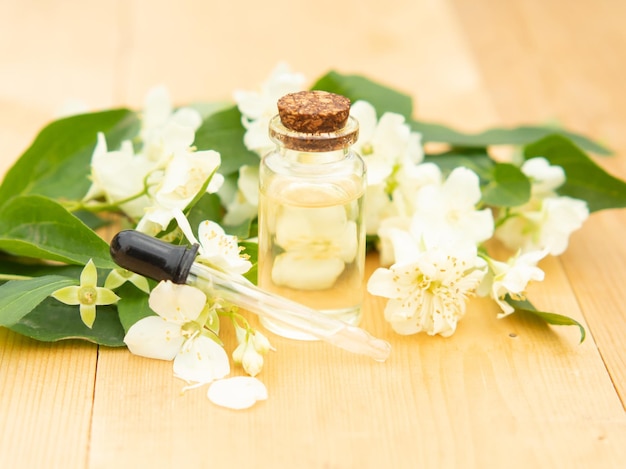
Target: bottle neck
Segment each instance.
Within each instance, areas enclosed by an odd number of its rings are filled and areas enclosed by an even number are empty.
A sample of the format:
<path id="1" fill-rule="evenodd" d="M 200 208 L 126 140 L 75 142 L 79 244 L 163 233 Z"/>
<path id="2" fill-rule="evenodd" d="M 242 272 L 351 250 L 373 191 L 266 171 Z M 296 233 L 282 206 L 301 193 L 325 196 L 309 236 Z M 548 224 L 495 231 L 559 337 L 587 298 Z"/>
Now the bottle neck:
<path id="1" fill-rule="evenodd" d="M 277 146 L 277 153 L 278 153 L 287 160 L 291 162 L 305 165 L 308 164 L 322 164 L 340 161 L 346 158 L 349 153 L 349 148 L 323 152 L 317 151 L 301 151 L 288 148 L 284 145 L 279 143 Z"/>
<path id="2" fill-rule="evenodd" d="M 292 130 L 284 126 L 277 114 L 270 122 L 269 129 L 270 138 L 277 144 L 279 153 L 283 154 L 288 158 L 304 162 L 308 160 L 315 161 L 336 161 L 344 158 L 349 151 L 351 145 L 357 141 L 359 128 L 357 120 L 349 116 L 346 126 L 334 132 L 314 133 L 305 133 Z"/>

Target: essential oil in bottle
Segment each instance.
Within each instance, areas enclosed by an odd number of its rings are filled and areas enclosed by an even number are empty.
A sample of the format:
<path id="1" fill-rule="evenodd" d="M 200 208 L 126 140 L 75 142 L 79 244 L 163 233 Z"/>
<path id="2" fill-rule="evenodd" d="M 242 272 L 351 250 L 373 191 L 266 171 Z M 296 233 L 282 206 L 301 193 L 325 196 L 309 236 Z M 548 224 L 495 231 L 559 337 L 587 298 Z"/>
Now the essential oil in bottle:
<path id="1" fill-rule="evenodd" d="M 307 91 L 286 95 L 278 101 L 279 114 L 271 120 L 269 128 L 270 136 L 277 147 L 262 159 L 260 171 L 259 219 L 259 287 L 299 302 L 352 325 L 359 324 L 364 291 L 363 280 L 365 252 L 365 234 L 363 220 L 363 197 L 366 183 L 364 161 L 350 148 L 358 136 L 358 122 L 349 115 L 350 101 L 341 95 L 320 91 Z M 263 325 L 272 332 L 288 337 L 307 340 L 312 338 L 275 322 L 263 320 Z"/>

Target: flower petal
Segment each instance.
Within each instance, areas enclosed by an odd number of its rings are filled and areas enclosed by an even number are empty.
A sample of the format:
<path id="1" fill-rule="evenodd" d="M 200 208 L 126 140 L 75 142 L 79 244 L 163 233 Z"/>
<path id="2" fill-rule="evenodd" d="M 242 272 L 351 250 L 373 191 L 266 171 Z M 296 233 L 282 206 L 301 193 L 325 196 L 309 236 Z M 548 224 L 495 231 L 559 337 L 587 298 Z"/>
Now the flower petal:
<path id="1" fill-rule="evenodd" d="M 251 262 L 240 256 L 240 251 L 236 236 L 226 235 L 222 227 L 218 224 L 209 220 L 202 221 L 198 228 L 198 235 L 201 246 L 200 253 L 200 258 L 213 266 L 226 271 L 242 274 L 248 271 L 252 266 Z"/>
<path id="2" fill-rule="evenodd" d="M 169 322 L 158 316 L 149 316 L 138 321 L 130 327 L 124 339 L 128 348 L 133 354 L 155 359 L 172 360 L 180 350 L 184 342 L 184 338 L 181 333 L 181 329 L 179 325 Z"/>
<path id="3" fill-rule="evenodd" d="M 190 108 L 180 108 L 174 112 L 171 116 L 171 120 L 176 123 L 182 126 L 191 128 L 195 132 L 199 128 L 202 123 L 202 118 L 199 112 L 194 109 Z"/>
<path id="4" fill-rule="evenodd" d="M 367 289 L 370 294 L 387 298 L 397 298 L 396 282 L 394 281 L 395 275 L 391 270 L 384 268 L 378 268 L 373 272 L 368 281 L 367 285 Z"/>
<path id="5" fill-rule="evenodd" d="M 150 287 L 148 282 L 146 278 L 138 274 L 134 274 L 129 278 L 129 282 L 136 286 L 139 289 L 145 292 L 146 293 L 150 293 Z"/>
<path id="6" fill-rule="evenodd" d="M 113 304 L 119 301 L 120 297 L 116 295 L 113 291 L 107 288 L 100 287 L 96 287 L 97 296 L 96 305 L 108 305 Z"/>
<path id="7" fill-rule="evenodd" d="M 117 288 L 126 282 L 128 278 L 121 274 L 121 269 L 114 269 L 106 276 L 104 287 L 112 290 Z"/>
<path id="8" fill-rule="evenodd" d="M 88 305 L 80 304 L 79 308 L 80 312 L 81 319 L 87 327 L 92 328 L 94 322 L 96 318 L 96 305 Z"/>
<path id="9" fill-rule="evenodd" d="M 474 205 L 479 202 L 481 195 L 479 178 L 476 173 L 469 169 L 461 166 L 454 169 L 443 184 L 443 189 L 448 199 L 449 203 L 472 211 Z"/>
<path id="10" fill-rule="evenodd" d="M 566 179 L 565 173 L 562 167 L 555 165 L 551 165 L 547 159 L 542 157 L 536 157 L 525 161 L 521 168 L 522 172 L 532 180 L 532 189 L 533 195 L 539 195 L 550 194 L 564 183 Z"/>
<path id="11" fill-rule="evenodd" d="M 352 104 L 350 111 L 350 115 L 358 120 L 359 124 L 359 137 L 356 146 L 360 147 L 365 144 L 369 144 L 375 131 L 377 122 L 376 110 L 368 101 L 358 100 Z"/>
<path id="12" fill-rule="evenodd" d="M 96 286 L 97 282 L 97 269 L 91 258 L 85 266 L 81 273 L 80 278 L 80 286 Z"/>
<path id="13" fill-rule="evenodd" d="M 245 409 L 250 407 L 260 400 L 266 400 L 268 396 L 267 390 L 264 384 L 256 378 L 241 376 L 216 381 L 210 385 L 207 396 L 214 404 L 224 407 L 238 410 Z"/>
<path id="14" fill-rule="evenodd" d="M 75 286 L 67 286 L 53 292 L 51 296 L 61 302 L 68 305 L 76 305 L 80 304 L 78 296 L 78 292 L 81 287 Z"/>
<path id="15" fill-rule="evenodd" d="M 174 372 L 175 376 L 188 382 L 207 383 L 222 378 L 230 373 L 230 368 L 229 359 L 223 347 L 210 339 L 201 335 L 194 339 L 188 340 L 183 346 L 174 361 Z"/>
<path id="16" fill-rule="evenodd" d="M 171 322 L 182 324 L 197 319 L 206 304 L 206 296 L 200 289 L 186 285 L 179 285 L 175 284 L 170 281 L 161 281 L 152 291 L 149 298 L 149 304 L 150 308 L 163 318 Z"/>
<path id="17" fill-rule="evenodd" d="M 149 129 L 162 125 L 166 122 L 172 111 L 171 99 L 167 87 L 163 85 L 158 85 L 150 89 L 145 97 L 143 109 L 143 124 L 144 128 Z"/>

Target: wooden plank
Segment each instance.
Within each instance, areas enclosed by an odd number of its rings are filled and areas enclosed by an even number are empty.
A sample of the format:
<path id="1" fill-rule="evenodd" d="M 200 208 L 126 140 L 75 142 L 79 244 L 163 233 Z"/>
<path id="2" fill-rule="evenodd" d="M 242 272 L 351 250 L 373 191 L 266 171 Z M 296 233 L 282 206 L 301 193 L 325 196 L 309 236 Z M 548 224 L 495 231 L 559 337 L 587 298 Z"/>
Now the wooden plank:
<path id="1" fill-rule="evenodd" d="M 82 100 L 91 109 L 112 106 L 117 38 L 115 30 L 116 10 L 104 2 L 24 2 L 2 2 L 0 6 L 0 178 L 32 141 L 40 129 L 62 111 L 68 100 Z M 97 346 L 73 341 L 55 344 L 37 343 L 0 327 L 0 467 L 39 468 L 44 467 L 85 468 L 88 458 L 92 406 L 97 358 Z"/>
<path id="2" fill-rule="evenodd" d="M 611 159 L 599 158 L 598 163 L 617 176 L 626 178 L 626 135 L 623 131 L 626 121 L 626 95 L 623 91 L 623 65 L 626 61 L 626 34 L 619 19 L 626 15 L 626 3 L 617 1 L 605 0 L 592 3 L 577 2 L 575 8 L 568 2 L 556 0 L 534 0 L 516 3 L 487 0 L 474 1 L 454 0 L 482 74 L 494 98 L 494 103 L 503 122 L 510 124 L 543 120 L 555 120 L 604 142 L 615 151 L 617 156 Z M 574 234 L 570 247 L 562 258 L 563 266 L 622 400 L 626 404 L 626 368 L 620 331 L 626 330 L 622 293 L 626 253 L 622 234 L 626 221 L 624 210 L 594 214 L 579 233 Z"/>
<path id="3" fill-rule="evenodd" d="M 593 338 L 616 355 L 621 322 L 594 324 L 601 316 L 589 312 L 617 306 L 617 281 L 623 272 L 621 250 L 602 278 L 599 270 L 612 252 L 610 243 L 595 265 L 586 259 L 605 229 L 618 230 L 621 222 L 611 217 L 606 224 L 592 225 L 577 235 L 564 261 L 546 260 L 547 281 L 530 291 L 537 305 L 588 322 L 595 335 L 579 346 L 574 328 L 549 328 L 523 317 L 497 320 L 495 305 L 484 300 L 474 300 L 457 333 L 450 339 L 396 336 L 382 319 L 383 300 L 368 296 L 363 327 L 393 343 L 393 356 L 383 365 L 319 343 L 295 343 L 279 337 L 260 377 L 268 387 L 271 399 L 244 413 L 214 407 L 205 397 L 206 388 L 180 393 L 183 383 L 173 378 L 170 363 L 134 357 L 123 349 L 101 348 L 93 387 L 94 347 L 74 344 L 38 345 L 2 330 L 0 334 L 0 413 L 3 417 L 0 466 L 48 465 L 57 460 L 62 467 L 170 467 L 174 465 L 281 467 L 618 467 L 626 457 L 626 417 Z M 602 100 L 586 103 L 597 111 L 590 117 L 563 105 L 569 92 L 550 102 L 558 86 L 567 86 L 569 76 L 554 73 L 526 82 L 513 72 L 526 70 L 508 58 L 511 41 L 519 41 L 514 52 L 529 66 L 544 65 L 540 44 L 525 44 L 520 17 L 531 30 L 533 16 L 545 14 L 534 33 L 556 45 L 562 31 L 581 26 L 579 13 L 562 15 L 553 34 L 547 28 L 557 19 L 562 3 L 514 3 L 513 10 L 477 1 L 474 8 L 492 29 L 487 42 L 475 42 L 480 26 L 469 2 L 374 2 L 364 10 L 362 3 L 321 1 L 303 23 L 292 20 L 302 16 L 301 6 L 280 1 L 249 4 L 245 15 L 231 5 L 187 0 L 175 5 L 162 1 L 109 4 L 74 2 L 37 2 L 41 13 L 32 29 L 21 30 L 30 7 L 29 2 L 2 2 L 0 36 L 27 42 L 21 52 L 0 51 L 0 66 L 11 65 L 11 74 L 0 73 L 2 108 L 0 123 L 17 148 L 23 146 L 37 128 L 27 116 L 14 123 L 4 109 L 42 117 L 50 115 L 58 99 L 84 92 L 90 102 L 139 105 L 148 86 L 166 81 L 176 101 L 227 98 L 234 87 L 254 88 L 276 61 L 285 58 L 312 78 L 330 68 L 366 74 L 398 86 L 417 96 L 417 114 L 476 130 L 490 123 L 542 119 L 556 113 L 580 129 L 601 121 L 601 135 L 614 140 L 617 127 L 610 118 L 601 118 Z M 596 97 L 606 82 L 575 79 L 575 91 L 588 89 Z M 50 40 L 46 58 L 35 47 L 40 40 L 29 38 L 35 29 Z M 615 360 L 610 368 L 615 383 L 624 374 L 624 365 Z M 34 75 L 51 74 L 47 87 L 33 87 Z M 576 68 L 576 56 L 568 56 L 567 72 L 589 74 Z M 611 11 L 604 7 L 592 23 L 603 17 L 612 25 Z M 612 340 L 604 340 L 600 331 L 614 325 Z M 88 424 L 90 394 L 94 395 L 91 434 Z M 235 344 L 227 326 L 224 340 L 229 351 Z M 376 268 L 376 257 L 368 258 L 369 272 Z M 610 294 L 606 293 L 596 279 L 606 280 Z M 606 44 L 608 36 L 593 39 L 593 44 Z M 620 42 L 622 35 L 611 25 L 609 30 Z M 510 69 L 504 82 L 498 67 Z M 590 241 L 575 246 L 591 230 Z M 91 38 L 75 45 L 74 37 Z"/>
<path id="4" fill-rule="evenodd" d="M 564 463 L 583 466 L 598 462 L 608 467 L 625 456 L 626 420 L 592 340 L 578 346 L 576 329 L 551 329 L 523 317 L 497 321 L 493 303 L 476 299 L 453 339 L 396 336 L 382 320 L 383 301 L 370 296 L 366 302 L 364 327 L 393 342 L 393 355 L 384 365 L 349 354 L 321 343 L 301 343 L 273 337 L 277 352 L 271 354 L 260 377 L 267 385 L 270 398 L 247 412 L 236 412 L 214 407 L 205 397 L 206 388 L 180 393 L 183 383 L 171 377 L 171 364 L 134 357 L 121 350 L 101 350 L 94 413 L 91 467 L 105 468 L 120 460 L 130 467 L 140 464 L 166 468 L 174 464 L 251 465 L 261 467 L 477 467 L 529 467 L 554 467 Z M 557 262 L 546 267 L 552 279 L 549 285 L 555 305 L 576 310 L 576 303 Z M 232 334 L 225 334 L 226 349 L 235 347 Z M 367 270 L 375 268 L 378 260 L 370 256 Z"/>
<path id="5" fill-rule="evenodd" d="M 88 455 L 93 394 L 96 370 L 97 347 L 83 342 L 69 341 L 57 344 L 42 343 L 23 337 L 4 328 L 0 328 L 0 438 L 0 467 L 40 468 L 45 467 L 60 467 L 71 468 L 84 467 Z"/>

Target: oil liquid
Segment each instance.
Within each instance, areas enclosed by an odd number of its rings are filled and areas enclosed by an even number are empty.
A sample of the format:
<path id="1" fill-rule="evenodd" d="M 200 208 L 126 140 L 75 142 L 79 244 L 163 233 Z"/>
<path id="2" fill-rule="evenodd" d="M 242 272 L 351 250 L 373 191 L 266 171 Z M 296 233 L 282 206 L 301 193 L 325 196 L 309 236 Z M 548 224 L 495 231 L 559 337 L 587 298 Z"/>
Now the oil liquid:
<path id="1" fill-rule="evenodd" d="M 361 317 L 361 308 L 364 292 L 363 279 L 365 234 L 363 224 L 363 184 L 360 178 L 346 178 L 321 184 L 279 177 L 262 187 L 259 196 L 259 248 L 258 283 L 261 288 L 301 303 L 353 325 L 359 324 Z M 262 324 L 271 331 L 283 336 L 304 340 L 314 338 L 277 323 L 263 319 Z"/>

